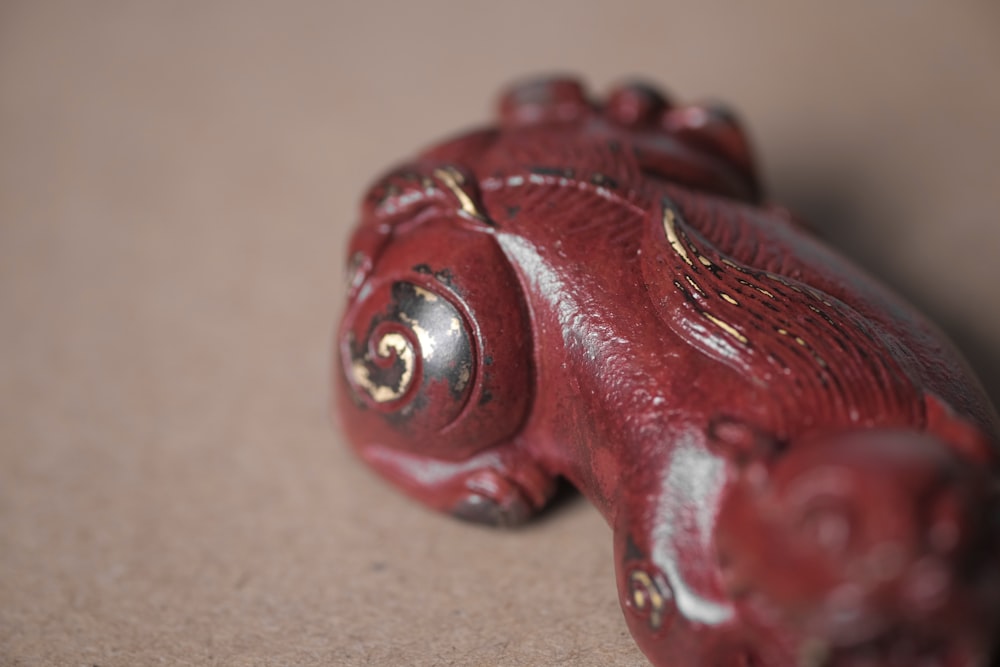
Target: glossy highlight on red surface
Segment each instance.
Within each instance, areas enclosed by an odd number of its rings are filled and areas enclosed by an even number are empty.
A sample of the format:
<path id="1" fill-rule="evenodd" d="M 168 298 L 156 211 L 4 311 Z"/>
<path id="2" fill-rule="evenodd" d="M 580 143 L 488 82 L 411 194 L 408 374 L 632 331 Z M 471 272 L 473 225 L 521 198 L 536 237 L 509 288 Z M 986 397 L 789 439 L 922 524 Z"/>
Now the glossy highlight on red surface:
<path id="1" fill-rule="evenodd" d="M 862 665 L 967 667 L 992 664 L 1000 631 L 1000 447 L 996 413 L 963 360 L 931 323 L 886 288 L 820 242 L 785 209 L 765 200 L 749 144 L 733 113 L 717 106 L 677 105 L 648 84 L 623 84 L 597 102 L 573 79 L 546 79 L 514 86 L 500 98 L 498 124 L 438 144 L 378 179 L 365 196 L 348 257 L 350 295 L 337 337 L 334 409 L 358 455 L 392 483 L 426 505 L 461 518 L 499 525 L 522 523 L 546 504 L 561 476 L 595 503 L 613 529 L 619 598 L 633 637 L 654 664 L 669 667 L 853 667 Z"/>

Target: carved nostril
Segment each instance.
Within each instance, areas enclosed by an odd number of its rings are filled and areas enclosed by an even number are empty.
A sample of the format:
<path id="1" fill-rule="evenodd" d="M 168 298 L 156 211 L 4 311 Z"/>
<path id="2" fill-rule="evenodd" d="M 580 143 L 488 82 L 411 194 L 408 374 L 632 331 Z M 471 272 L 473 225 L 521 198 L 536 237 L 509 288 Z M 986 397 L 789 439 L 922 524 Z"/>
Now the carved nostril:
<path id="1" fill-rule="evenodd" d="M 616 87 L 609 95 L 606 103 L 605 112 L 608 117 L 617 122 L 626 125 L 652 122 L 662 114 L 670 105 L 667 99 L 659 90 L 652 86 L 641 82 L 631 82 Z"/>
<path id="2" fill-rule="evenodd" d="M 953 553 L 959 546 L 962 536 L 961 508 L 958 500 L 954 494 L 949 493 L 936 500 L 931 510 L 927 539 L 932 549 L 943 555 Z"/>
<path id="3" fill-rule="evenodd" d="M 710 445 L 715 452 L 725 457 L 739 468 L 744 470 L 750 476 L 751 471 L 758 476 L 763 475 L 764 479 L 759 481 L 766 481 L 767 473 L 766 466 L 754 471 L 750 469 L 756 464 L 770 461 L 780 453 L 780 444 L 771 436 L 758 430 L 745 422 L 727 417 L 716 417 L 710 424 L 707 430 Z"/>
<path id="4" fill-rule="evenodd" d="M 590 107 L 584 88 L 577 79 L 557 77 L 553 78 L 531 80 L 513 86 L 501 97 L 499 108 L 501 120 L 506 124 L 530 124 L 547 122 L 570 121 L 581 117 Z"/>
<path id="5" fill-rule="evenodd" d="M 905 546 L 897 542 L 885 542 L 873 548 L 869 555 L 866 563 L 870 580 L 887 582 L 897 580 L 904 572 L 910 561 L 910 555 Z"/>
<path id="6" fill-rule="evenodd" d="M 854 530 L 854 520 L 853 513 L 848 506 L 838 503 L 832 503 L 825 502 L 806 509 L 802 516 L 799 526 L 800 534 L 810 542 L 818 546 L 830 555 L 841 555 L 849 548 Z"/>
<path id="7" fill-rule="evenodd" d="M 923 611 L 928 611 L 940 608 L 947 602 L 951 594 L 953 582 L 950 573 L 944 564 L 935 558 L 925 558 L 912 567 L 905 583 L 904 593 L 908 601 L 917 609 Z"/>
<path id="8" fill-rule="evenodd" d="M 719 551 L 718 556 L 719 571 L 723 589 L 734 599 L 738 599 L 746 596 L 751 592 L 752 588 L 750 581 L 741 571 L 731 555 L 727 552 Z"/>

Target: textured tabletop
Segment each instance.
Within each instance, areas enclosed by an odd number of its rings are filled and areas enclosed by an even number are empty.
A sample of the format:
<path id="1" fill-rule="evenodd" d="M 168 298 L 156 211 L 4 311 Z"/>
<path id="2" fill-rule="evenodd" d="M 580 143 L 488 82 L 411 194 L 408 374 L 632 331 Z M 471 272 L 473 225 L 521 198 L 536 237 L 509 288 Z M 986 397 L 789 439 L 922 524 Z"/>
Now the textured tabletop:
<path id="1" fill-rule="evenodd" d="M 5 2 L 0 9 L 0 665 L 645 665 L 626 631 L 614 590 L 610 531 L 590 505 L 572 497 L 526 528 L 504 533 L 466 525 L 423 511 L 377 480 L 348 453 L 326 417 L 331 334 L 343 297 L 342 251 L 361 190 L 381 169 L 441 135 L 489 119 L 498 86 L 537 71 L 576 71 L 600 91 L 623 75 L 640 74 L 686 99 L 723 98 L 740 110 L 754 138 L 772 197 L 803 211 L 832 242 L 930 312 L 965 350 L 996 400 L 1000 395 L 1000 260 L 1000 5 L 991 2 L 779 3 L 552 2 L 456 3 L 434 0 L 397 8 L 391 3 L 165 2 Z"/>

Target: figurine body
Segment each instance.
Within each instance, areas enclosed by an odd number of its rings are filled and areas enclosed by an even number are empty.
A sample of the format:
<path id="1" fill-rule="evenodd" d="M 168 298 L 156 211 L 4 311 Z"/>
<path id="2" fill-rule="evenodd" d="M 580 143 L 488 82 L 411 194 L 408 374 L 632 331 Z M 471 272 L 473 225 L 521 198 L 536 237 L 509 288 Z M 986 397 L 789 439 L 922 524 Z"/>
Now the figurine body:
<path id="1" fill-rule="evenodd" d="M 714 107 L 673 107 L 647 86 L 623 86 L 602 105 L 591 104 L 577 83 L 557 79 L 514 88 L 501 102 L 501 124 L 439 145 L 379 181 L 368 194 L 350 249 L 350 301 L 338 335 L 337 408 L 353 446 L 381 474 L 430 507 L 494 525 L 520 522 L 546 504 L 560 475 L 594 501 L 613 529 L 618 587 L 626 619 L 639 645 L 655 664 L 673 667 L 769 667 L 874 665 L 972 667 L 990 657 L 1000 622 L 1000 546 L 997 421 L 992 407 L 958 355 L 923 317 L 854 266 L 819 243 L 783 208 L 762 204 L 748 143 L 731 115 Z"/>

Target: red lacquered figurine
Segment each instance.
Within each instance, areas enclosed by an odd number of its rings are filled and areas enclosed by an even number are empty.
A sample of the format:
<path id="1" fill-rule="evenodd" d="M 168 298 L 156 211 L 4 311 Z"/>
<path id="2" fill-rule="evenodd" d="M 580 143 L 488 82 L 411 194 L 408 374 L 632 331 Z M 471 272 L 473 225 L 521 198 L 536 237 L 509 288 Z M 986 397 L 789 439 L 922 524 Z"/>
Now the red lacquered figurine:
<path id="1" fill-rule="evenodd" d="M 614 530 L 618 591 L 631 632 L 653 664 L 671 667 L 968 667 L 991 664 L 1000 634 L 1000 442 L 996 414 L 964 362 L 939 332 L 908 304 L 813 237 L 786 209 L 764 202 L 747 140 L 731 113 L 716 107 L 673 105 L 649 86 L 625 84 L 598 104 L 573 80 L 546 80 L 515 87 L 501 99 L 499 124 L 437 145 L 377 181 L 366 196 L 349 251 L 349 301 L 337 338 L 336 409 L 354 449 L 379 473 L 422 503 L 465 519 L 507 526 L 522 521 L 547 504 L 557 477 L 565 477 L 597 506 Z"/>

